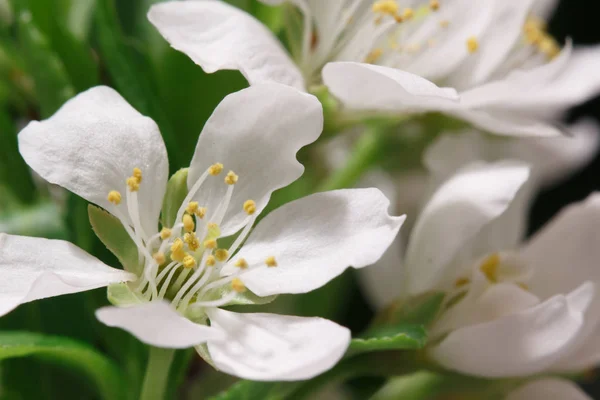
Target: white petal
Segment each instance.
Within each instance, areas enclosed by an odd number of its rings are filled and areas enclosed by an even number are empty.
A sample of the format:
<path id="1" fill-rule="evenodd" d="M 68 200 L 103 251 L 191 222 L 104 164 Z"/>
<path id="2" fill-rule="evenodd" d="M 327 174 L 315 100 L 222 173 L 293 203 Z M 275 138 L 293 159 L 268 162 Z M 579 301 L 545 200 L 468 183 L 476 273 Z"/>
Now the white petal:
<path id="1" fill-rule="evenodd" d="M 565 209 L 537 234 L 529 242 L 522 250 L 521 255 L 526 263 L 533 266 L 536 272 L 530 282 L 531 290 L 543 298 L 547 298 L 556 293 L 567 293 L 587 280 L 600 283 L 600 269 L 597 264 L 600 259 L 600 202 L 600 193 L 594 193 L 583 202 L 570 206 Z"/>
<path id="2" fill-rule="evenodd" d="M 528 168 L 523 164 L 514 162 L 503 162 L 489 165 L 478 164 L 465 168 L 439 188 L 425 207 L 416 223 L 406 252 L 405 265 L 407 269 L 406 284 L 410 293 L 415 294 L 432 289 L 443 278 L 444 270 L 463 247 L 473 240 L 487 224 L 499 216 L 508 208 L 520 187 L 525 183 L 529 174 Z"/>
<path id="3" fill-rule="evenodd" d="M 558 295 L 532 308 L 485 323 L 459 329 L 451 333 L 437 346 L 430 351 L 430 355 L 444 367 L 463 373 L 493 378 L 529 375 L 543 371 L 564 354 L 577 338 L 583 326 L 583 315 L 594 293 L 593 285 L 585 284 L 577 293 L 566 296 Z M 579 293 L 584 293 L 588 301 L 582 301 L 578 298 Z"/>
<path id="4" fill-rule="evenodd" d="M 556 117 L 556 113 L 587 100 L 600 92 L 600 47 L 579 48 L 572 51 L 568 45 L 559 57 L 548 64 L 525 71 L 515 71 L 503 80 L 483 85 L 461 94 L 464 103 L 471 108 L 504 110 L 509 113 L 519 113 L 523 115 L 534 115 L 552 117 Z"/>
<path id="5" fill-rule="evenodd" d="M 208 313 L 212 326 L 224 330 L 227 335 L 226 340 L 217 342 L 209 341 L 208 348 L 215 365 L 224 372 L 246 379 L 262 381 L 274 381 L 279 380 L 288 381 L 309 379 L 331 368 L 341 359 L 350 342 L 350 331 L 346 328 L 324 319 L 253 313 L 241 314 L 218 309 L 211 309 Z"/>
<path id="6" fill-rule="evenodd" d="M 250 15 L 221 1 L 172 1 L 153 5 L 148 14 L 148 18 L 170 44 L 174 48 L 184 53 L 209 73 L 224 69 L 240 70 L 251 85 L 264 82 L 278 82 L 304 91 L 304 81 L 302 75 L 275 36 L 260 22 Z"/>
<path id="7" fill-rule="evenodd" d="M 290 184 L 302 175 L 304 168 L 296 159 L 296 154 L 300 148 L 316 140 L 320 135 L 323 125 L 322 106 L 315 97 L 283 85 L 271 83 L 254 86 L 227 96 L 219 105 L 207 122 L 200 136 L 194 156 L 192 160 L 188 177 L 188 187 L 192 187 L 201 174 L 211 165 L 218 162 L 223 163 L 225 170 L 217 177 L 208 177 L 195 198 L 201 205 L 207 207 L 210 216 L 222 202 L 228 185 L 224 183 L 223 176 L 226 171 L 232 170 L 240 176 L 234 189 L 232 199 L 221 228 L 224 235 L 237 231 L 247 215 L 243 211 L 243 203 L 250 199 L 256 202 L 256 215 L 266 206 L 273 191 Z"/>
<path id="8" fill-rule="evenodd" d="M 49 120 L 31 122 L 19 135 L 20 152 L 29 166 L 49 182 L 59 185 L 95 204 L 110 210 L 114 207 L 107 199 L 108 191 L 117 190 L 123 195 L 123 201 L 120 207 L 123 215 L 128 216 L 125 200 L 127 188 L 126 181 L 136 167 L 142 170 L 143 180 L 138 193 L 141 223 L 148 236 L 156 232 L 168 175 L 168 161 L 165 147 L 157 125 L 149 118 L 142 115 L 134 109 L 112 88 L 98 86 L 81 93 L 67 102 Z"/>
<path id="9" fill-rule="evenodd" d="M 440 136 L 426 151 L 424 158 L 424 164 L 440 179 L 446 179 L 463 166 L 476 161 L 484 161 L 491 162 L 506 159 L 516 159 L 524 161 L 531 165 L 532 173 L 530 180 L 541 186 L 551 185 L 563 179 L 590 161 L 597 152 L 600 143 L 597 123 L 587 120 L 567 128 L 573 136 L 562 136 L 543 138 L 530 138 L 508 139 L 500 141 L 477 131 L 467 131 L 459 133 L 451 133 Z"/>
<path id="10" fill-rule="evenodd" d="M 574 383 L 565 379 L 553 378 L 541 378 L 525 384 L 510 393 L 505 400 L 593 400 L 586 394 Z"/>
<path id="11" fill-rule="evenodd" d="M 103 307 L 96 311 L 97 318 L 106 325 L 119 328 L 128 332 L 144 343 L 153 346 L 167 348 L 186 348 L 212 340 L 221 340 L 224 336 L 219 330 L 203 325 L 197 324 L 178 314 L 167 302 L 155 301 L 130 307 Z"/>
<path id="12" fill-rule="evenodd" d="M 348 267 L 361 268 L 377 262 L 398 233 L 405 217 L 392 217 L 388 215 L 389 200 L 377 189 L 348 189 L 314 194 L 287 204 L 272 212 L 259 223 L 239 253 L 239 257 L 245 258 L 249 264 L 261 264 L 269 256 L 274 256 L 278 264 L 277 268 L 261 266 L 244 274 L 241 278 L 248 288 L 260 296 L 285 293 L 304 293 L 320 287 L 343 272 Z M 231 266 L 224 269 L 224 273 L 231 273 L 236 267 Z"/>
<path id="13" fill-rule="evenodd" d="M 9 235 L 0 232 L 0 316 L 9 312 L 20 304 L 44 298 L 85 291 L 107 286 L 113 283 L 135 280 L 135 276 L 125 271 L 111 268 L 71 243 L 65 241 Z"/>
<path id="14" fill-rule="evenodd" d="M 327 64 L 323 70 L 323 81 L 333 95 L 342 101 L 344 105 L 352 109 L 367 110 L 375 110 L 387 112 L 404 112 L 424 110 L 434 110 L 456 107 L 458 96 L 455 90 L 450 88 L 439 88 L 433 83 L 417 75 L 391 68 L 362 63 L 348 62 L 333 62 Z"/>

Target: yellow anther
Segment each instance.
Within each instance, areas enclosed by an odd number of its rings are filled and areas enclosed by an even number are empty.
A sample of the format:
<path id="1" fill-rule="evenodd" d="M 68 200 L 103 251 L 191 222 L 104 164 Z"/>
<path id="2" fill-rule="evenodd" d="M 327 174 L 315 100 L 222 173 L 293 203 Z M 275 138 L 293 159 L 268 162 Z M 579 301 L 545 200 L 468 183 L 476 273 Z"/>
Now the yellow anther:
<path id="1" fill-rule="evenodd" d="M 206 207 L 199 207 L 195 212 L 195 214 L 198 218 L 202 219 L 206 215 L 207 209 Z"/>
<path id="2" fill-rule="evenodd" d="M 469 278 L 461 277 L 463 278 L 458 278 L 455 282 L 455 287 L 459 288 L 467 285 L 471 283 L 471 281 Z"/>
<path id="3" fill-rule="evenodd" d="M 226 176 L 224 180 L 226 184 L 230 185 L 234 185 L 238 180 L 238 175 L 236 175 L 233 171 L 229 171 Z"/>
<path id="4" fill-rule="evenodd" d="M 166 260 L 164 253 L 160 252 L 158 252 L 153 255 L 153 259 L 155 260 L 158 265 L 162 265 Z"/>
<path id="5" fill-rule="evenodd" d="M 107 200 L 112 203 L 116 205 L 119 205 L 121 202 L 121 196 L 120 192 L 113 190 L 108 193 Z"/>
<path id="6" fill-rule="evenodd" d="M 141 169 L 140 169 L 136 167 L 136 168 L 133 169 L 133 173 L 132 177 L 135 178 L 140 184 L 142 181 L 142 173 Z"/>
<path id="7" fill-rule="evenodd" d="M 196 265 L 196 261 L 195 258 L 190 255 L 187 255 L 183 258 L 182 263 L 185 268 L 191 268 L 195 266 Z"/>
<path id="8" fill-rule="evenodd" d="M 209 255 L 206 259 L 206 265 L 210 267 L 215 266 L 216 264 L 216 260 L 214 256 L 213 255 Z"/>
<path id="9" fill-rule="evenodd" d="M 495 283 L 498 279 L 498 267 L 499 269 L 501 259 L 499 253 L 493 253 L 483 260 L 479 268 L 484 274 L 490 282 Z"/>
<path id="10" fill-rule="evenodd" d="M 274 256 L 270 256 L 266 258 L 265 263 L 268 267 L 275 267 L 278 265 L 276 260 Z"/>
<path id="11" fill-rule="evenodd" d="M 212 165 L 211 165 L 208 170 L 209 174 L 215 176 L 220 174 L 223 169 L 224 165 L 220 163 L 216 163 Z"/>
<path id="12" fill-rule="evenodd" d="M 392 0 L 377 0 L 372 6 L 372 11 L 375 13 L 379 13 L 391 15 L 396 15 L 398 11 L 398 5 L 396 1 Z"/>
<path id="13" fill-rule="evenodd" d="M 517 283 L 517 287 L 518 286 L 522 289 L 526 291 L 529 291 L 529 286 L 526 284 L 522 282 L 518 282 L 520 283 Z"/>
<path id="14" fill-rule="evenodd" d="M 206 249 L 215 249 L 217 246 L 217 241 L 214 239 L 208 239 L 210 240 L 205 240 L 203 244 Z"/>
<path id="15" fill-rule="evenodd" d="M 429 6 L 431 10 L 435 11 L 439 10 L 440 6 L 439 0 L 430 0 L 430 2 Z"/>
<path id="16" fill-rule="evenodd" d="M 228 250 L 224 249 L 217 249 L 214 254 L 217 260 L 221 262 L 226 261 L 229 255 Z"/>
<path id="17" fill-rule="evenodd" d="M 165 240 L 171 237 L 172 233 L 171 229 L 167 228 L 162 228 L 162 229 L 160 232 L 160 238 L 163 240 Z"/>
<path id="18" fill-rule="evenodd" d="M 467 44 L 467 48 L 469 52 L 470 53 L 474 53 L 478 50 L 479 46 L 479 43 L 476 37 L 473 36 L 468 38 L 466 44 Z"/>
<path id="19" fill-rule="evenodd" d="M 408 20 L 414 17 L 414 10 L 411 8 L 407 8 L 403 10 L 402 17 L 403 20 Z"/>
<path id="20" fill-rule="evenodd" d="M 199 206 L 198 202 L 192 201 L 193 202 L 189 202 L 186 208 L 186 212 L 190 214 L 195 214 L 198 210 Z"/>
<path id="21" fill-rule="evenodd" d="M 173 261 L 182 262 L 186 255 L 187 255 L 183 249 L 184 245 L 183 241 L 179 238 L 177 238 L 173 243 L 170 248 L 171 252 L 170 256 Z"/>
<path id="22" fill-rule="evenodd" d="M 377 48 L 375 49 L 374 49 L 367 55 L 365 59 L 365 63 L 372 64 L 370 63 L 374 63 L 383 55 L 383 51 L 381 48 Z"/>
<path id="23" fill-rule="evenodd" d="M 183 217 L 183 225 L 184 229 L 186 232 L 190 232 L 194 231 L 195 225 L 192 215 L 186 214 Z"/>
<path id="24" fill-rule="evenodd" d="M 235 266 L 241 269 L 244 269 L 248 268 L 248 264 L 244 258 L 238 258 L 234 264 L 234 266 Z"/>
<path id="25" fill-rule="evenodd" d="M 546 36 L 540 41 L 539 46 L 539 50 L 544 54 L 550 59 L 556 58 L 560 52 L 560 47 L 552 37 Z"/>
<path id="26" fill-rule="evenodd" d="M 255 213 L 256 209 L 256 203 L 252 200 L 246 200 L 243 205 L 243 210 L 249 215 L 251 215 Z"/>
<path id="27" fill-rule="evenodd" d="M 231 286 L 233 290 L 239 293 L 241 293 L 245 291 L 245 286 L 241 279 L 236 277 L 237 278 L 233 278 L 231 282 Z"/>
<path id="28" fill-rule="evenodd" d="M 195 251 L 199 249 L 200 247 L 200 242 L 193 231 L 190 233 L 186 233 L 184 236 L 184 240 L 185 242 L 188 246 L 190 250 Z"/>
<path id="29" fill-rule="evenodd" d="M 126 182 L 131 192 L 135 192 L 139 190 L 140 183 L 137 178 L 136 178 L 132 176 L 132 177 L 127 178 Z"/>
<path id="30" fill-rule="evenodd" d="M 448 20 L 441 20 L 439 23 L 440 27 L 445 28 L 446 28 L 450 25 L 450 21 Z"/>

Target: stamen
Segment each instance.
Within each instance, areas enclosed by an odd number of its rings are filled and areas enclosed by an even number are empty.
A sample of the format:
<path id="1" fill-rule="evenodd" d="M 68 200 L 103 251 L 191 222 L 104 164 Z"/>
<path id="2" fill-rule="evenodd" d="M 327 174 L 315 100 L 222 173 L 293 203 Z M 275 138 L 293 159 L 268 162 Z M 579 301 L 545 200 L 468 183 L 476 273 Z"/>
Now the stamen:
<path id="1" fill-rule="evenodd" d="M 208 170 L 209 174 L 213 176 L 216 176 L 220 174 L 224 167 L 223 164 L 219 163 L 214 163 L 216 164 L 211 165 Z"/>
<path id="2" fill-rule="evenodd" d="M 430 4 L 429 5 L 431 10 L 434 11 L 435 11 L 439 10 L 440 6 L 439 0 L 430 0 Z"/>
<path id="3" fill-rule="evenodd" d="M 440 27 L 445 28 L 446 28 L 450 25 L 450 21 L 448 20 L 441 20 L 439 23 Z"/>
<path id="4" fill-rule="evenodd" d="M 189 202 L 186 208 L 186 212 L 189 214 L 195 214 L 197 211 L 199 207 L 199 206 L 198 202 L 192 201 L 194 202 Z"/>
<path id="5" fill-rule="evenodd" d="M 237 293 L 236 291 L 231 291 L 233 292 L 230 292 L 222 298 L 220 299 L 209 301 L 199 301 L 194 303 L 190 308 L 207 307 L 220 307 L 228 304 L 229 303 L 236 297 Z"/>
<path id="6" fill-rule="evenodd" d="M 238 175 L 236 175 L 233 171 L 229 171 L 226 176 L 224 180 L 226 184 L 230 185 L 234 185 L 238 180 Z"/>
<path id="7" fill-rule="evenodd" d="M 185 214 L 183 217 L 183 225 L 184 229 L 186 232 L 190 232 L 194 231 L 195 225 L 193 218 L 189 214 Z"/>
<path id="8" fill-rule="evenodd" d="M 186 233 L 184 236 L 184 241 L 192 251 L 197 251 L 200 247 L 200 242 L 193 231 L 192 233 Z"/>
<path id="9" fill-rule="evenodd" d="M 256 203 L 252 200 L 246 200 L 243 205 L 243 210 L 249 215 L 251 215 L 255 213 L 256 209 Z"/>
<path id="10" fill-rule="evenodd" d="M 397 15 L 398 9 L 398 4 L 393 0 L 378 0 L 373 4 L 371 8 L 374 13 L 378 13 L 387 14 L 392 16 Z"/>
<path id="11" fill-rule="evenodd" d="M 275 267 L 278 265 L 276 260 L 274 256 L 270 256 L 266 258 L 265 263 L 268 267 Z"/>
<path id="12" fill-rule="evenodd" d="M 479 45 L 478 41 L 476 37 L 472 36 L 467 39 L 467 48 L 470 54 L 474 53 L 478 50 L 479 46 Z"/>
<path id="13" fill-rule="evenodd" d="M 229 255 L 228 251 L 225 249 L 217 249 L 214 254 L 215 258 L 220 262 L 226 261 Z"/>
<path id="14" fill-rule="evenodd" d="M 383 55 L 383 51 L 381 48 L 378 48 L 374 49 L 367 55 L 365 59 L 365 63 L 370 64 L 374 63 Z"/>
<path id="15" fill-rule="evenodd" d="M 198 218 L 202 219 L 206 215 L 207 209 L 206 207 L 199 207 L 195 212 L 195 214 Z"/>
<path id="16" fill-rule="evenodd" d="M 159 299 L 163 299 L 169 286 L 172 279 L 177 270 L 181 265 L 182 264 L 175 263 L 171 263 L 166 269 L 165 267 L 165 271 L 171 267 L 171 269 L 159 293 L 158 297 Z M 187 269 L 183 271 L 186 272 L 190 272 Z"/>
<path id="17" fill-rule="evenodd" d="M 235 266 L 241 269 L 246 269 L 248 268 L 248 264 L 244 258 L 239 258 L 239 259 L 235 261 L 234 266 Z"/>
<path id="18" fill-rule="evenodd" d="M 184 245 L 183 241 L 179 238 L 177 238 L 173 243 L 171 246 L 171 254 L 170 256 L 173 261 L 182 262 L 184 258 L 185 258 L 187 254 L 183 249 Z"/>
<path id="19" fill-rule="evenodd" d="M 160 238 L 163 240 L 165 240 L 171 237 L 172 232 L 171 229 L 167 228 L 163 228 L 160 233 Z"/>
<path id="20" fill-rule="evenodd" d="M 136 177 L 129 177 L 128 179 L 127 177 L 126 184 L 128 185 L 129 189 L 131 192 L 135 192 L 139 190 L 140 183 L 139 182 Z"/>
<path id="21" fill-rule="evenodd" d="M 498 278 L 497 274 L 501 259 L 499 253 L 493 253 L 486 258 L 481 264 L 479 268 L 484 274 L 490 282 L 495 283 L 497 282 Z"/>
<path id="22" fill-rule="evenodd" d="M 458 278 L 455 282 L 455 287 L 459 288 L 467 285 L 470 284 L 471 280 L 469 278 L 461 277 L 463 278 Z"/>
<path id="23" fill-rule="evenodd" d="M 403 20 L 408 20 L 414 17 L 414 10 L 411 8 L 407 8 L 403 10 L 403 12 L 402 16 Z"/>
<path id="24" fill-rule="evenodd" d="M 186 255 L 183 259 L 182 262 L 183 266 L 188 269 L 194 267 L 196 264 L 196 262 L 195 258 L 190 255 Z"/>
<path id="25" fill-rule="evenodd" d="M 213 239 L 208 239 L 210 240 L 205 240 L 203 244 L 206 249 L 212 249 L 210 250 L 217 248 L 217 240 Z"/>
<path id="26" fill-rule="evenodd" d="M 158 265 L 162 265 L 166 260 L 164 253 L 160 252 L 158 252 L 153 255 L 153 259 L 155 260 Z"/>
<path id="27" fill-rule="evenodd" d="M 133 169 L 133 173 L 132 177 L 136 179 L 138 182 L 139 185 L 142 181 L 142 173 L 141 169 L 140 169 L 136 167 L 136 168 Z"/>
<path id="28" fill-rule="evenodd" d="M 118 205 L 122 202 L 121 201 L 122 197 L 119 191 L 113 190 L 108 193 L 107 200 L 113 204 Z"/>
<path id="29" fill-rule="evenodd" d="M 240 293 L 244 292 L 246 288 L 244 284 L 241 280 L 240 278 L 234 278 L 231 282 L 231 286 L 234 291 L 238 293 Z"/>
<path id="30" fill-rule="evenodd" d="M 210 267 L 212 267 L 216 265 L 216 261 L 215 256 L 211 255 L 209 255 L 206 260 L 206 265 Z"/>

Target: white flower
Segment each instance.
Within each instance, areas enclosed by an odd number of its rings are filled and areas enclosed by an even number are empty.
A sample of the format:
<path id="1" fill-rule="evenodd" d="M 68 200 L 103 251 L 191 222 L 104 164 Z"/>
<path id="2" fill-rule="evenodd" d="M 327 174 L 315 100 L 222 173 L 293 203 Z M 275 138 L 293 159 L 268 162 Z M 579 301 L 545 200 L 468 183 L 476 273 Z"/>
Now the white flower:
<path id="1" fill-rule="evenodd" d="M 484 130 L 507 135 L 556 135 L 561 131 L 550 121 L 567 108 L 596 94 L 600 89 L 600 51 L 596 48 L 573 49 L 569 42 L 563 50 L 545 31 L 544 21 L 529 12 L 547 13 L 553 1 L 457 0 L 421 0 L 409 2 L 403 8 L 394 0 L 290 0 L 304 15 L 303 33 L 294 36 L 300 49 L 292 60 L 274 35 L 253 17 L 220 1 L 173 1 L 154 5 L 147 16 L 173 47 L 183 52 L 208 72 L 224 69 L 239 69 L 251 84 L 274 80 L 301 89 L 309 85 L 323 83 L 350 109 L 391 113 L 441 112 L 463 119 Z M 262 0 L 267 3 L 280 4 L 286 0 Z M 449 86 L 441 89 L 434 82 Z"/>
<path id="2" fill-rule="evenodd" d="M 565 379 L 555 378 L 541 378 L 523 385 L 512 392 L 506 398 L 506 400 L 550 400 L 554 399 L 559 400 L 593 400 L 586 394 L 574 383 Z"/>
<path id="3" fill-rule="evenodd" d="M 168 166 L 166 150 L 156 123 L 136 111 L 110 87 L 96 87 L 76 96 L 48 120 L 30 123 L 19 135 L 20 150 L 27 163 L 41 176 L 102 207 L 120 220 L 138 254 L 131 269 L 135 274 L 110 268 L 67 242 L 6 235 L 0 235 L 1 315 L 19 304 L 41 298 L 76 292 L 127 281 L 128 285 L 112 286 L 117 307 L 100 308 L 96 315 L 105 324 L 125 329 L 145 343 L 159 347 L 182 348 L 193 346 L 205 354 L 207 349 L 217 369 L 252 380 L 296 380 L 309 378 L 333 366 L 345 352 L 351 336 L 347 329 L 327 320 L 267 314 L 239 314 L 218 308 L 248 299 L 284 293 L 305 293 L 323 285 L 350 265 L 357 269 L 376 262 L 398 232 L 404 217 L 390 217 L 387 213 L 388 201 L 377 189 L 345 190 L 315 194 L 290 203 L 269 214 L 252 230 L 253 224 L 275 190 L 291 183 L 303 173 L 303 166 L 294 159 L 298 149 L 316 140 L 322 129 L 322 109 L 316 98 L 283 85 L 271 83 L 252 87 L 226 97 L 210 117 L 201 134 L 187 177 L 187 194 L 170 226 L 160 226 L 159 219 L 167 186 Z"/>
<path id="4" fill-rule="evenodd" d="M 487 377 L 526 376 L 543 373 L 574 373 L 592 367 L 600 360 L 600 297 L 595 292 L 600 280 L 600 271 L 596 268 L 600 253 L 597 243 L 600 236 L 600 195 L 595 194 L 583 203 L 569 207 L 528 243 L 522 244 L 522 210 L 527 204 L 522 187 L 528 176 L 528 167 L 511 161 L 493 164 L 477 164 L 464 168 L 446 182 L 433 194 L 415 223 L 403 262 L 398 261 L 397 267 L 402 269 L 402 291 L 397 294 L 407 297 L 430 291 L 443 291 L 447 293 L 443 311 L 431 328 L 428 354 L 431 359 L 447 368 L 468 374 Z"/>

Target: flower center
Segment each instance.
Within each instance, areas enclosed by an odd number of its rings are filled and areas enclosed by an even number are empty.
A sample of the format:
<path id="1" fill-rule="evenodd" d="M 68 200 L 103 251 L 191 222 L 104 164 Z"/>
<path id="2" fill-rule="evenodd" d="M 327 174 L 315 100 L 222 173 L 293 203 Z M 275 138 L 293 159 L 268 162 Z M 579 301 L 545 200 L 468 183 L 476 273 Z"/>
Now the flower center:
<path id="1" fill-rule="evenodd" d="M 211 212 L 212 222 L 205 219 L 209 209 L 192 200 L 207 179 L 215 179 L 222 173 L 224 166 L 216 162 L 204 172 L 189 191 L 177 213 L 176 224 L 171 227 L 164 227 L 156 234 L 148 236 L 141 225 L 137 195 L 142 182 L 142 171 L 136 167 L 127 181 L 126 205 L 121 204 L 123 197 L 117 190 L 110 191 L 107 198 L 113 206 L 110 211 L 122 221 L 126 221 L 121 207 L 126 206 L 132 224 L 124 223 L 124 227 L 137 246 L 140 260 L 144 265 L 143 273 L 135 283 L 134 292 L 142 299 L 147 301 L 168 299 L 179 312 L 193 311 L 194 315 L 208 307 L 218 307 L 230 303 L 237 295 L 246 289 L 241 277 L 249 271 L 262 266 L 273 267 L 278 266 L 275 257 L 271 255 L 258 262 L 248 263 L 245 259 L 232 257 L 248 236 L 255 220 L 256 204 L 254 200 L 248 199 L 243 204 L 243 210 L 247 215 L 240 232 L 230 246 L 220 247 L 221 232 L 220 225 L 230 205 L 234 189 L 240 177 L 231 170 L 223 177 L 223 184 L 227 186 L 227 190 L 217 209 Z M 228 265 L 233 265 L 237 267 L 236 273 L 221 277 L 221 271 Z"/>

